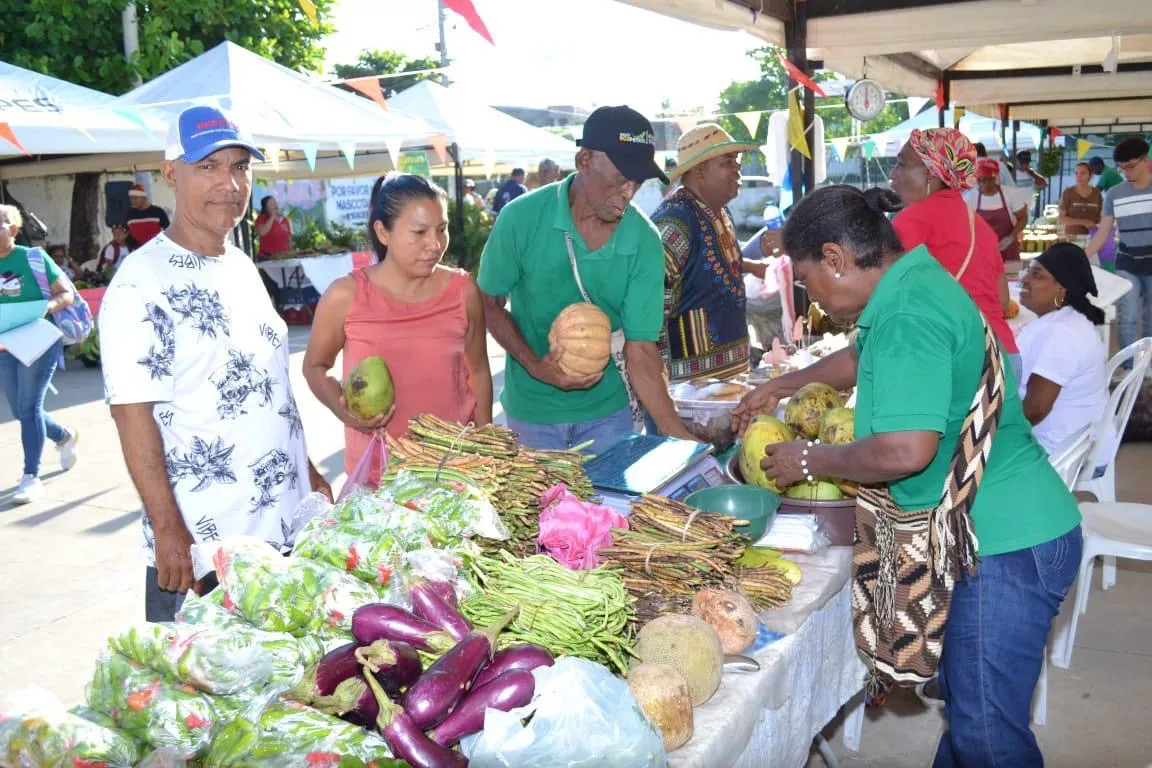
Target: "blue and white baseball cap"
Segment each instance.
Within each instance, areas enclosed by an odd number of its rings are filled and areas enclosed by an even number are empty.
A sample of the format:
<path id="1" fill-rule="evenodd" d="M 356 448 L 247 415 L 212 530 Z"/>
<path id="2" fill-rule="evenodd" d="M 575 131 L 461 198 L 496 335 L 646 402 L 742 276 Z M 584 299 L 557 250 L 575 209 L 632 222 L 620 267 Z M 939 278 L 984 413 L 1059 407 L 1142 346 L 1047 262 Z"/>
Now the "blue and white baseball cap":
<path id="1" fill-rule="evenodd" d="M 219 108 L 205 105 L 189 107 L 170 126 L 165 156 L 167 160 L 180 160 L 188 163 L 197 162 L 219 150 L 230 147 L 242 147 L 248 149 L 254 158 L 261 161 L 265 159 L 251 137 L 240 130 L 224 111 Z"/>

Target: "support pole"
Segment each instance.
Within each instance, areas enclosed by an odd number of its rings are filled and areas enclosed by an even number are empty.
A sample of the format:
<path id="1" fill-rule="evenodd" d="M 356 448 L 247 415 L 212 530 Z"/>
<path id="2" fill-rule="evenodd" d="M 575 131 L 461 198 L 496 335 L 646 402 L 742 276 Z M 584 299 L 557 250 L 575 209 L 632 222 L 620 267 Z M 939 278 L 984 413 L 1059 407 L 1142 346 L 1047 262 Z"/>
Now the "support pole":
<path id="1" fill-rule="evenodd" d="M 1020 125 L 1020 120 L 1012 120 L 1012 132 L 1011 155 L 1012 174 L 1013 180 L 1018 182 L 1016 165 L 1017 161 L 1018 145 L 1018 133 Z"/>
<path id="2" fill-rule="evenodd" d="M 464 213 L 463 206 L 464 174 L 458 144 L 454 142 L 448 147 L 449 154 L 453 161 L 454 171 L 454 195 L 456 204 L 453 238 L 463 238 L 464 232 Z M 462 264 L 457 266 L 466 266 Z"/>
<path id="3" fill-rule="evenodd" d="M 938 127 L 942 128 L 946 126 L 945 114 L 951 103 L 951 80 L 946 69 L 942 74 L 941 86 L 942 90 L 943 107 L 938 108 Z"/>
<path id="4" fill-rule="evenodd" d="M 793 17 L 790 23 L 785 23 L 786 57 L 802 72 L 808 73 L 808 66 L 806 45 L 807 19 L 807 7 L 805 3 L 795 3 Z M 791 148 L 789 165 L 793 191 L 793 204 L 812 189 L 808 185 L 809 171 L 805 164 L 807 159 L 797 150 Z M 814 109 L 808 108 L 804 118 L 809 153 L 812 154 L 812 135 L 808 130 L 814 117 Z M 790 90 L 799 84 L 790 79 L 788 86 Z M 809 104 L 808 97 L 805 95 L 804 104 Z"/>
<path id="5" fill-rule="evenodd" d="M 446 46 L 446 10 L 442 0 L 437 0 L 438 12 L 439 45 L 440 61 L 440 66 L 445 69 L 449 64 Z M 452 84 L 446 73 L 440 72 L 440 84 L 446 87 Z"/>

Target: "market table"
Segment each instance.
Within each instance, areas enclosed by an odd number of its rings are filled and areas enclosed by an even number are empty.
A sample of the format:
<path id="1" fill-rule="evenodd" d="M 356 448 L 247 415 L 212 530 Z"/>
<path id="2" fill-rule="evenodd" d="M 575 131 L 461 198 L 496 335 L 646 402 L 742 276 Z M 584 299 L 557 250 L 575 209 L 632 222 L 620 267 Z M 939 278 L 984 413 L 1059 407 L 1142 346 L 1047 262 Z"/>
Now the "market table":
<path id="1" fill-rule="evenodd" d="M 761 614 L 768 628 L 788 634 L 751 655 L 760 662 L 761 672 L 725 672 L 719 691 L 709 701 L 694 710 L 694 737 L 683 747 L 669 755 L 669 764 L 675 768 L 716 768 L 721 765 L 754 768 L 796 768 L 807 763 L 813 739 L 846 703 L 853 702 L 844 727 L 846 745 L 855 750 L 863 709 L 862 684 L 866 670 L 857 653 L 851 626 L 850 593 L 851 547 L 831 547 L 813 555 L 794 557 L 805 573 L 788 606 Z"/>

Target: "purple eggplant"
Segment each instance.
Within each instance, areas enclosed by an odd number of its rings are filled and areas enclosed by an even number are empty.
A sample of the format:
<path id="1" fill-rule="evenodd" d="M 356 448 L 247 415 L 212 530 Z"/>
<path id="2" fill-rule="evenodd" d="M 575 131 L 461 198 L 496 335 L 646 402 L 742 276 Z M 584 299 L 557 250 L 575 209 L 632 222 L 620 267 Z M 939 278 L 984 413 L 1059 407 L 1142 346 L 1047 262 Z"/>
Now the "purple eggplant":
<path id="1" fill-rule="evenodd" d="M 410 591 L 414 612 L 417 616 L 439 627 L 450 634 L 457 641 L 462 640 L 472 629 L 471 625 L 444 599 L 440 589 L 432 585 L 445 582 L 434 582 L 422 579 L 413 579 Z M 452 585 L 448 585 L 450 591 Z"/>
<path id="2" fill-rule="evenodd" d="M 359 649 L 356 643 L 351 643 L 330 651 L 308 670 L 303 679 L 285 695 L 291 699 L 364 727 L 369 727 L 374 723 L 379 710 L 377 702 L 361 674 L 361 665 L 357 656 Z"/>
<path id="3" fill-rule="evenodd" d="M 458 607 L 458 600 L 454 584 L 450 582 L 427 579 L 426 581 L 428 588 L 436 594 L 448 605 L 455 611 Z"/>
<path id="4" fill-rule="evenodd" d="M 429 739 L 400 706 L 393 703 L 370 671 L 365 671 L 364 675 L 378 703 L 379 713 L 376 719 L 376 726 L 395 756 L 407 762 L 414 768 L 466 768 L 468 761 L 462 754 Z"/>
<path id="5" fill-rule="evenodd" d="M 554 662 L 552 655 L 545 649 L 531 644 L 517 644 L 503 649 L 495 653 L 489 663 L 485 665 L 473 683 L 473 688 L 478 688 L 489 683 L 506 672 L 513 670 L 521 670 L 530 671 L 541 666 L 552 666 Z"/>
<path id="6" fill-rule="evenodd" d="M 388 695 L 398 699 L 403 690 L 418 679 L 423 670 L 419 653 L 413 646 L 397 641 L 379 640 L 369 645 L 358 647 L 355 652 L 355 657 L 359 664 L 375 674 Z"/>
<path id="7" fill-rule="evenodd" d="M 490 708 L 505 712 L 530 703 L 534 693 L 534 677 L 531 672 L 521 669 L 513 669 L 500 675 L 485 685 L 476 687 L 463 698 L 452 711 L 429 735 L 432 740 L 441 745 L 450 746 L 467 736 L 483 730 L 486 709 Z"/>
<path id="8" fill-rule="evenodd" d="M 429 653 L 442 653 L 452 648 L 456 641 L 449 634 L 433 624 L 400 607 L 388 604 L 378 603 L 361 606 L 354 612 L 352 620 L 352 634 L 360 644 L 368 645 L 379 640 L 399 641 Z"/>
<path id="9" fill-rule="evenodd" d="M 514 609 L 492 626 L 482 630 L 473 630 L 453 648 L 431 665 L 418 680 L 409 687 L 401 701 L 405 711 L 419 729 L 426 730 L 439 724 L 444 719 L 470 686 L 484 664 L 491 659 L 497 636 L 516 614 Z"/>

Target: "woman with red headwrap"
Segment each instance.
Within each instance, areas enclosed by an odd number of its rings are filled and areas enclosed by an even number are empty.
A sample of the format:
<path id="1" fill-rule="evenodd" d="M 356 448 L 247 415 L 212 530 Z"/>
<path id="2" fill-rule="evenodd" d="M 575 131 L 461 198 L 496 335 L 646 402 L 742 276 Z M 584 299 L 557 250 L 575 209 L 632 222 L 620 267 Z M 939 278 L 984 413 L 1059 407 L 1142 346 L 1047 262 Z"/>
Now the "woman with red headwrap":
<path id="1" fill-rule="evenodd" d="M 906 250 L 922 244 L 967 290 L 997 336 L 1017 377 L 1020 372 L 1019 349 L 1003 314 L 1010 300 L 997 234 L 965 202 L 962 193 L 973 185 L 977 161 L 975 147 L 960 131 L 948 128 L 913 131 L 900 153 L 891 180 L 892 189 L 902 200 L 904 207 L 892 222 Z"/>

